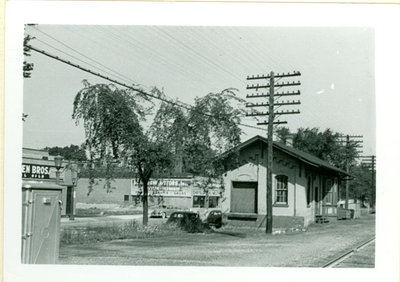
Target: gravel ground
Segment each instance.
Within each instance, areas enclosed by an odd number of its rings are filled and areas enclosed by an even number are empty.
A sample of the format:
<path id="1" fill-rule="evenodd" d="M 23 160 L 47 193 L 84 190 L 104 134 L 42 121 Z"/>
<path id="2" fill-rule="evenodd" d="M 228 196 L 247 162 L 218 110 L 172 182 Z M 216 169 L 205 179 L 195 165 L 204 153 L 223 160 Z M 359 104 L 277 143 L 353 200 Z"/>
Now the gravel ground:
<path id="1" fill-rule="evenodd" d="M 178 237 L 168 237 L 147 239 L 121 240 L 80 245 L 73 245 L 61 246 L 60 251 L 59 264 L 131 265 L 145 265 L 206 266 L 266 266 L 289 267 L 319 267 L 342 252 L 359 243 L 375 236 L 375 216 L 368 216 L 361 219 L 341 221 L 334 221 L 327 224 L 313 224 L 306 232 L 279 234 L 281 235 L 265 235 L 262 230 L 252 231 L 245 229 L 235 229 L 227 227 L 210 234 L 183 234 Z M 375 253 L 373 248 L 365 257 L 374 258 Z"/>

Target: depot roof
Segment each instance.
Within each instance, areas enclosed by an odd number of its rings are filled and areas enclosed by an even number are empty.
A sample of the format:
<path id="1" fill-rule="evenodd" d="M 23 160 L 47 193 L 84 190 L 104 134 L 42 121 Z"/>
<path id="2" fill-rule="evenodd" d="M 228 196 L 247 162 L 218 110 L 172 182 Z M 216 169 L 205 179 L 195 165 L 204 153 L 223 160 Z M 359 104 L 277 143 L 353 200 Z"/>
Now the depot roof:
<path id="1" fill-rule="evenodd" d="M 331 170 L 349 176 L 349 174 L 345 171 L 332 165 L 328 162 L 308 153 L 302 151 L 275 141 L 273 143 L 273 148 L 281 151 L 309 165 L 320 168 Z M 220 157 L 226 156 L 232 152 L 238 150 L 240 150 L 256 142 L 260 141 L 266 144 L 268 143 L 268 139 L 259 135 L 257 135 L 240 144 L 228 151 L 222 154 Z"/>

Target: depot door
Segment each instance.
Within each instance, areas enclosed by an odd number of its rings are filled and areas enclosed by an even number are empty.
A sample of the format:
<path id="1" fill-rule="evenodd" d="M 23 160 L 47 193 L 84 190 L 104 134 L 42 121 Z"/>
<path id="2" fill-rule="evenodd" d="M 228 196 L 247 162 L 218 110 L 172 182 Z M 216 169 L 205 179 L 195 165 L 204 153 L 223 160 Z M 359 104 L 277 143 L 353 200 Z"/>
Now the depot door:
<path id="1" fill-rule="evenodd" d="M 314 190 L 314 199 L 315 211 L 315 215 L 320 215 L 320 198 L 319 187 L 315 187 Z"/>
<path id="2" fill-rule="evenodd" d="M 257 188 L 258 182 L 233 182 L 232 185 L 231 211 L 231 212 L 246 213 L 257 213 Z"/>

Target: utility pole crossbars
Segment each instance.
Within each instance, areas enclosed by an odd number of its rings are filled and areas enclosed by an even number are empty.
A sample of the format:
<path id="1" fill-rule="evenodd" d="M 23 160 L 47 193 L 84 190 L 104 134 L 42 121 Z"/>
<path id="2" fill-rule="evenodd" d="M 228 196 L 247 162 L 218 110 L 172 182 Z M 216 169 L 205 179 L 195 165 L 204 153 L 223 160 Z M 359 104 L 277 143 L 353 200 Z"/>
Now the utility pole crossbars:
<path id="1" fill-rule="evenodd" d="M 292 101 L 280 102 L 276 102 L 275 101 L 274 106 L 289 105 L 296 105 L 301 104 L 299 100 L 297 101 Z M 248 103 L 247 102 L 246 107 L 267 107 L 270 105 L 267 103 Z"/>
<path id="2" fill-rule="evenodd" d="M 279 121 L 275 121 L 274 120 L 273 125 L 283 124 L 287 124 L 289 122 L 285 121 L 281 121 L 277 120 Z M 269 125 L 269 122 L 265 121 L 263 122 L 258 122 L 257 125 Z"/>
<path id="3" fill-rule="evenodd" d="M 274 85 L 275 87 L 292 86 L 296 86 L 301 85 L 300 81 L 296 82 L 292 81 L 294 82 L 287 82 L 277 83 Z M 271 83 L 264 85 L 258 85 L 260 84 L 248 86 L 247 85 L 246 89 L 256 89 L 257 92 L 259 88 L 260 89 L 269 88 L 271 87 Z"/>
<path id="4" fill-rule="evenodd" d="M 268 93 L 264 93 L 248 95 L 245 97 L 250 98 L 268 98 L 268 103 L 247 103 L 246 107 L 250 108 L 259 107 L 263 107 L 267 108 L 267 112 L 252 112 L 245 115 L 248 116 L 268 116 L 268 120 L 262 122 L 258 122 L 257 125 L 268 125 L 268 131 L 267 168 L 266 182 L 267 180 L 266 199 L 266 233 L 271 235 L 272 231 L 273 218 L 272 205 L 272 174 L 273 152 L 273 125 L 287 124 L 287 121 L 274 120 L 276 115 L 299 114 L 300 110 L 284 111 L 274 112 L 274 106 L 298 105 L 301 101 L 291 101 L 281 102 L 275 101 L 275 97 L 300 95 L 300 91 L 284 92 L 280 92 L 274 93 L 275 86 L 281 88 L 291 86 L 296 86 L 300 85 L 300 81 L 296 82 L 286 82 L 276 83 L 275 78 L 280 78 L 278 79 L 289 77 L 298 76 L 302 75 L 297 70 L 292 73 L 273 74 L 275 72 L 266 75 L 248 76 L 246 80 L 270 80 L 264 85 L 257 84 L 247 85 L 246 89 L 254 89 L 257 91 L 260 89 L 269 89 Z"/>
<path id="5" fill-rule="evenodd" d="M 300 112 L 299 110 L 295 111 L 293 110 L 291 111 L 279 111 L 274 113 L 275 115 L 292 114 L 299 114 Z M 247 116 L 265 116 L 269 115 L 269 112 L 256 112 L 254 113 L 249 113 L 245 115 Z"/>
<path id="6" fill-rule="evenodd" d="M 370 208 L 374 207 L 375 205 L 375 198 L 376 188 L 375 184 L 376 166 L 376 156 L 374 155 L 370 156 L 361 156 L 362 165 L 365 167 L 369 168 L 371 172 L 371 193 Z"/>
<path id="7" fill-rule="evenodd" d="M 287 77 L 298 76 L 302 74 L 298 71 L 294 71 L 291 73 L 284 73 L 280 74 L 278 73 L 274 74 L 274 78 L 278 78 Z M 269 75 L 263 75 L 251 76 L 247 76 L 247 80 L 265 79 L 269 79 L 271 78 L 271 74 L 267 74 Z"/>
<path id="8" fill-rule="evenodd" d="M 274 97 L 289 96 L 299 95 L 302 93 L 299 91 L 290 91 L 292 92 L 286 91 L 288 92 L 280 92 L 274 93 Z M 259 94 L 255 94 L 247 95 L 246 98 L 260 98 L 269 97 L 270 94 L 268 93 L 263 93 Z"/>
<path id="9" fill-rule="evenodd" d="M 361 135 L 340 135 L 339 138 L 345 138 L 345 140 L 339 140 L 339 142 L 345 142 L 346 154 L 346 173 L 349 174 L 350 170 L 350 155 L 349 157 L 350 152 L 350 148 L 357 148 L 362 147 L 363 140 L 356 140 L 364 137 Z M 348 209 L 349 195 L 349 179 L 347 178 L 344 180 L 346 181 L 345 200 L 345 209 Z M 356 153 L 359 153 L 363 151 L 361 151 L 356 151 Z"/>

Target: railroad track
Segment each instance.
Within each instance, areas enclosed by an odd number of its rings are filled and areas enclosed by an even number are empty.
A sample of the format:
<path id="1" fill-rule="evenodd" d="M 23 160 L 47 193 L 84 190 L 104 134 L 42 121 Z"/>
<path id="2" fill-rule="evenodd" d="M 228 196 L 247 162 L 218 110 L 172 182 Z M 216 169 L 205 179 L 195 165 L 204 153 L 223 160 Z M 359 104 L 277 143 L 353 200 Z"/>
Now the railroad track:
<path id="1" fill-rule="evenodd" d="M 375 241 L 375 237 L 374 237 L 363 242 L 350 250 L 343 253 L 326 263 L 327 264 L 322 265 L 322 268 L 331 268 L 337 265 L 345 260 L 354 254 L 358 251 L 362 249 L 374 241 Z"/>

